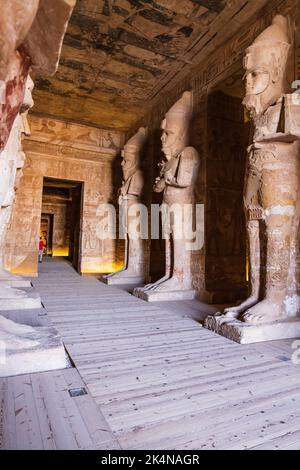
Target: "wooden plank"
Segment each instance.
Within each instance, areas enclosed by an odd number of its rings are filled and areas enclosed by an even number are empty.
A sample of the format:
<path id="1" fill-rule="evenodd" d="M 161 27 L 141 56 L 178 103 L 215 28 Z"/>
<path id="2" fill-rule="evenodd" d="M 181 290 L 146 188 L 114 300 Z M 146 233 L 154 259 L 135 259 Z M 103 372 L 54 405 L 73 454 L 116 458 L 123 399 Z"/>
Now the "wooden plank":
<path id="1" fill-rule="evenodd" d="M 120 446 L 117 440 L 112 433 L 111 429 L 97 405 L 89 394 L 77 397 L 76 398 L 76 404 L 79 412 L 88 430 L 93 442 L 92 446 L 85 446 L 85 448 L 90 448 L 105 449 L 109 448 L 114 449 L 120 449 Z M 78 373 L 75 369 L 68 369 L 63 372 L 69 388 L 79 388 L 84 385 Z"/>
<path id="2" fill-rule="evenodd" d="M 23 450 L 37 448 L 41 448 L 41 442 L 38 430 L 37 421 L 36 421 L 34 401 L 32 394 L 30 375 L 20 375 L 22 376 L 12 377 L 12 380 L 14 392 L 14 409 L 16 420 L 16 440 L 18 449 Z"/>
<path id="3" fill-rule="evenodd" d="M 52 322 L 60 332 L 78 371 L 70 369 L 48 374 L 48 378 L 38 374 L 31 379 L 34 388 L 35 406 L 42 437 L 42 444 L 45 448 L 48 442 L 57 448 L 107 448 L 142 449 L 255 448 L 297 448 L 300 429 L 300 416 L 298 412 L 300 399 L 300 383 L 299 368 L 291 363 L 291 342 L 283 341 L 264 344 L 241 346 L 220 337 L 202 328 L 192 317 L 201 315 L 207 307 L 195 301 L 179 304 L 174 308 L 174 303 L 155 305 L 146 303 L 117 288 L 105 285 L 93 278 L 80 278 L 66 262 L 48 260 L 43 264 L 41 276 L 33 282 L 40 291 Z M 90 394 L 72 400 L 67 395 L 67 389 L 83 383 Z M 32 396 L 25 394 L 25 401 L 29 400 L 33 409 Z"/>
<path id="4" fill-rule="evenodd" d="M 0 379 L 0 442 L 0 449 L 14 450 L 17 448 L 16 443 L 16 423 L 14 403 L 13 386 L 12 381 L 7 379 Z"/>

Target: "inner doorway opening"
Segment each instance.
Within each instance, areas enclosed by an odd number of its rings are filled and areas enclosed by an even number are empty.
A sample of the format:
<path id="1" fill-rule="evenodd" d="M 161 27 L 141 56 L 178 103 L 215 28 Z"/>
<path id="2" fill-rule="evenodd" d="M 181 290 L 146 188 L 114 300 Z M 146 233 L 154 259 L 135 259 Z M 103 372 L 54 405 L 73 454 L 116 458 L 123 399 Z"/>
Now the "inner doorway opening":
<path id="1" fill-rule="evenodd" d="M 40 236 L 44 243 L 44 255 L 54 257 L 65 257 L 70 261 L 75 269 L 79 272 L 81 271 L 80 262 L 80 249 L 82 216 L 82 206 L 83 184 L 82 182 L 44 177 L 41 219 L 40 228 Z"/>
<path id="2" fill-rule="evenodd" d="M 247 270 L 248 264 L 246 240 L 246 229 L 243 196 L 247 152 L 246 150 L 250 142 L 251 125 L 242 103 L 244 94 L 243 71 L 241 64 L 236 72 L 226 79 L 212 90 L 208 98 L 208 111 L 207 152 L 206 187 L 207 195 L 205 232 L 206 242 L 205 274 L 206 290 L 210 293 L 214 303 L 234 303 L 247 296 L 248 271 Z"/>

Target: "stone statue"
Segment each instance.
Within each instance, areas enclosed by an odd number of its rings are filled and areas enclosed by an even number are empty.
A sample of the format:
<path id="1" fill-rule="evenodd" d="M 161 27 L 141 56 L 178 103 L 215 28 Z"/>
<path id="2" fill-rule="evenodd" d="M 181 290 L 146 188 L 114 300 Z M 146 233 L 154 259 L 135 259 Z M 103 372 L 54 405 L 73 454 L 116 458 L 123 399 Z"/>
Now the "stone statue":
<path id="1" fill-rule="evenodd" d="M 7 272 L 4 267 L 4 242 L 15 196 L 22 174 L 25 156 L 22 151 L 21 138 L 29 132 L 26 116 L 29 109 L 33 104 L 32 95 L 33 82 L 29 77 L 30 65 L 36 73 L 53 75 L 57 68 L 65 31 L 76 0 L 27 0 L 12 0 L 1 5 L 0 32 L 0 196 L 0 311 L 12 310 L 35 309 L 30 320 L 39 325 L 38 315 L 41 307 L 40 297 L 31 293 L 31 284 Z M 7 312 L 0 316 L 0 377 L 62 368 L 66 367 L 68 363 L 62 341 L 55 329 L 47 326 L 34 328 L 23 324 L 19 324 L 5 317 L 10 315 Z M 28 287 L 25 291 L 14 287 Z"/>
<path id="2" fill-rule="evenodd" d="M 0 152 L 4 149 L 16 116 L 19 112 L 24 93 L 25 84 L 30 68 L 39 75 L 53 75 L 57 69 L 64 36 L 76 0 L 42 0 L 12 0 L 1 3 L 0 32 Z"/>
<path id="3" fill-rule="evenodd" d="M 147 128 L 141 127 L 138 131 L 126 144 L 122 153 L 122 159 L 123 183 L 120 189 L 119 200 L 119 205 L 123 221 L 125 236 L 125 258 L 124 269 L 103 278 L 104 282 L 111 284 L 142 285 L 145 281 L 145 263 L 144 258 L 145 252 L 143 239 L 130 231 L 139 224 L 137 219 L 140 215 L 138 211 L 135 211 L 134 206 L 142 203 L 142 194 L 144 187 L 144 175 L 141 169 L 141 152 L 147 138 L 148 133 Z M 132 213 L 129 212 L 132 207 Z"/>
<path id="4" fill-rule="evenodd" d="M 160 174 L 154 185 L 154 192 L 163 192 L 162 219 L 164 237 L 166 241 L 166 264 L 165 275 L 160 280 L 135 291 L 136 295 L 146 300 L 181 299 L 194 298 L 195 294 L 191 284 L 190 262 L 191 254 L 187 247 L 188 241 L 185 236 L 184 224 L 192 222 L 184 217 L 184 205 L 193 205 L 194 199 L 194 186 L 197 178 L 199 167 L 199 155 L 193 147 L 188 147 L 189 137 L 189 126 L 193 111 L 192 92 L 185 92 L 179 101 L 168 111 L 162 124 L 162 148 L 165 158 L 160 164 Z M 178 213 L 177 217 L 172 211 L 172 207 L 177 206 Z"/>
<path id="5" fill-rule="evenodd" d="M 6 235 L 9 225 L 16 193 L 22 174 L 22 169 L 24 165 L 25 155 L 22 149 L 22 135 L 28 135 L 30 131 L 27 120 L 27 114 L 29 109 L 33 106 L 32 93 L 34 84 L 29 75 L 26 82 L 24 99 L 20 111 L 15 120 L 6 145 L 4 149 L 0 154 L 0 170 L 1 178 L 0 201 L 0 300 L 1 298 L 0 310 L 6 310 L 22 308 L 38 308 L 41 306 L 39 296 L 30 296 L 30 291 L 26 292 L 18 289 L 14 289 L 14 287 L 20 287 L 31 288 L 30 282 L 25 280 L 18 276 L 14 276 L 6 270 L 4 261 L 5 255 L 5 245 Z"/>
<path id="6" fill-rule="evenodd" d="M 299 318 L 300 302 L 296 263 L 299 254 L 298 241 L 299 217 L 300 213 L 299 200 L 299 179 L 300 103 L 298 95 L 289 95 L 286 77 L 290 46 L 287 19 L 279 15 L 274 18 L 272 25 L 263 32 L 246 52 L 245 62 L 246 94 L 244 104 L 249 111 L 255 127 L 253 141 L 248 150 L 248 157 L 244 198 L 249 245 L 250 283 L 250 293 L 249 298 L 236 307 L 226 309 L 224 313 L 227 319 L 237 319 L 249 325 L 265 325 Z M 288 328 L 285 326 L 280 334 L 277 327 L 277 336 L 270 335 L 261 339 L 275 339 L 286 336 Z M 291 334 L 297 336 L 295 329 Z"/>
<path id="7" fill-rule="evenodd" d="M 13 0 L 10 2 L 2 2 L 1 9 L 1 15 L 4 21 L 0 21 L 0 52 L 0 80 L 6 81 L 7 77 L 7 72 L 12 70 L 16 59 L 16 51 L 18 47 L 24 40 L 28 34 L 35 18 L 39 7 L 39 0 L 28 0 L 25 2 L 22 0 Z"/>

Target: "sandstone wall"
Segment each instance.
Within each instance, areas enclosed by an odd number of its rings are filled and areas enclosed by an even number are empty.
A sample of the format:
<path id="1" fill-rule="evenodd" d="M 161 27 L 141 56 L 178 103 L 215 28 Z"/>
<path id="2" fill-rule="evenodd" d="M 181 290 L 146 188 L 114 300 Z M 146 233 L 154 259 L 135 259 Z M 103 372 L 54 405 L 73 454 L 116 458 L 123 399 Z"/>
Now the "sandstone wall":
<path id="1" fill-rule="evenodd" d="M 242 193 L 243 181 L 243 173 L 240 167 L 238 180 L 231 180 L 231 176 L 236 170 L 236 162 L 233 157 L 234 152 L 242 166 L 245 157 L 241 148 L 242 142 L 247 147 L 247 123 L 243 126 L 242 105 L 239 110 L 230 100 L 226 103 L 226 99 L 214 106 L 210 100 L 216 90 L 225 90 L 228 86 L 233 97 L 237 95 L 243 96 L 243 90 L 235 90 L 235 82 L 242 86 L 244 51 L 271 22 L 274 15 L 280 13 L 289 17 L 294 45 L 291 57 L 289 79 L 291 83 L 300 77 L 300 2 L 293 0 L 275 0 L 266 4 L 261 10 L 255 1 L 247 26 L 242 28 L 236 28 L 236 32 L 230 36 L 230 31 L 219 33 L 219 46 L 210 52 L 197 68 L 192 65 L 189 73 L 179 70 L 158 94 L 150 112 L 141 120 L 140 125 L 147 125 L 150 130 L 149 146 L 153 149 L 148 156 L 152 161 L 153 179 L 159 174 L 155 164 L 160 160 L 160 124 L 166 112 L 180 97 L 185 90 L 192 90 L 194 101 L 194 117 L 191 129 L 191 145 L 197 149 L 201 157 L 201 167 L 199 175 L 195 202 L 205 204 L 205 244 L 202 250 L 192 253 L 192 276 L 194 285 L 200 297 L 206 300 L 219 303 L 236 301 L 243 297 L 247 284 L 246 240 L 245 236 Z M 151 243 L 151 268 L 154 278 L 158 278 L 159 267 L 163 261 L 164 241 L 157 241 Z M 158 202 L 156 194 L 152 194 L 152 201 Z M 221 135 L 217 143 L 218 125 Z M 218 163 L 218 153 L 223 156 Z M 236 16 L 237 23 L 240 15 Z M 238 14 L 243 15 L 243 10 Z M 215 151 L 218 144 L 219 150 Z"/>
<path id="2" fill-rule="evenodd" d="M 46 177 L 83 182 L 82 217 L 80 231 L 80 271 L 84 273 L 115 271 L 122 263 L 121 254 L 116 242 L 108 240 L 102 242 L 96 235 L 97 225 L 100 219 L 97 215 L 97 209 L 101 203 L 116 202 L 116 192 L 121 182 L 120 149 L 124 143 L 125 137 L 122 133 L 106 131 L 91 127 L 46 119 L 30 115 L 31 137 L 24 140 L 23 146 L 26 154 L 26 160 L 23 177 L 17 195 L 10 229 L 7 238 L 6 264 L 8 269 L 17 273 L 35 275 L 37 271 L 37 248 L 42 208 L 43 178 Z"/>

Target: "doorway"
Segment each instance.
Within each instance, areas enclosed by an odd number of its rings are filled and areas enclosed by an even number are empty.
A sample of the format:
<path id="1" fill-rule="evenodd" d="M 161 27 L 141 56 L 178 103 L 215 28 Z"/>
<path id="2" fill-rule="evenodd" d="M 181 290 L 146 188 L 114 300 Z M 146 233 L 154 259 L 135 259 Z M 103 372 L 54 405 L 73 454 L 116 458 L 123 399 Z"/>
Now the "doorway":
<path id="1" fill-rule="evenodd" d="M 44 255 L 54 257 L 63 257 L 69 260 L 77 271 L 81 272 L 80 259 L 81 227 L 82 223 L 82 208 L 83 186 L 82 182 L 44 177 L 43 184 L 43 190 L 42 207 L 40 229 L 40 235 L 44 242 Z"/>
<path id="2" fill-rule="evenodd" d="M 53 254 L 53 232 L 54 218 L 54 214 L 48 214 L 42 213 L 40 232 L 40 237 L 44 243 L 44 247 L 43 254 L 47 256 L 52 256 Z"/>

